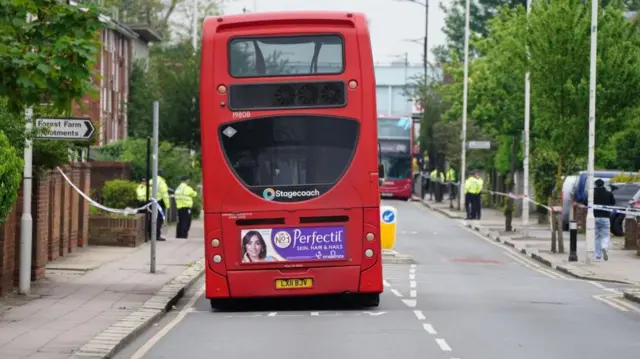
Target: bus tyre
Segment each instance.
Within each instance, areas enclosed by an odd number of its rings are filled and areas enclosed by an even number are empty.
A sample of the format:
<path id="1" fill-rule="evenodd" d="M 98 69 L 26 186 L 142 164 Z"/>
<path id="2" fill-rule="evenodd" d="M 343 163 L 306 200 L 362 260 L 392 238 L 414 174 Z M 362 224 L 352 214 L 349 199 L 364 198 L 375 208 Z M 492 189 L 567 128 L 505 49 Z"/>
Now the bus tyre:
<path id="1" fill-rule="evenodd" d="M 380 294 L 378 293 L 368 293 L 366 294 L 361 294 L 360 301 L 363 306 L 368 307 L 378 307 L 380 302 Z"/>
<path id="2" fill-rule="evenodd" d="M 231 303 L 229 299 L 210 299 L 210 303 L 212 311 L 213 310 L 222 310 L 222 311 L 231 309 Z"/>

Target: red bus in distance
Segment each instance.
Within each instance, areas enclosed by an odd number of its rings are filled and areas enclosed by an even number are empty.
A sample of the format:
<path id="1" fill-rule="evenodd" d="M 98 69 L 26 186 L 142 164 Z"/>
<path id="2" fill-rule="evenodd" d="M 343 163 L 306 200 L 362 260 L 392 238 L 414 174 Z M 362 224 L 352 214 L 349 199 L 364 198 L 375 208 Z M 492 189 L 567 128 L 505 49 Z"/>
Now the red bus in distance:
<path id="1" fill-rule="evenodd" d="M 380 115 L 377 121 L 378 135 L 378 139 L 380 146 L 380 157 L 385 169 L 385 180 L 380 189 L 382 197 L 391 198 L 400 198 L 406 200 L 410 200 L 413 190 L 413 183 L 412 164 L 414 141 L 413 121 L 411 117 L 388 116 Z"/>
<path id="2" fill-rule="evenodd" d="M 367 23 L 364 14 L 344 12 L 275 12 L 208 17 L 203 24 L 200 89 L 206 270 L 205 275 L 205 293 L 213 308 L 225 307 L 231 299 L 353 293 L 366 306 L 377 306 L 383 289 L 380 231 L 380 213 L 378 153 L 374 67 Z"/>

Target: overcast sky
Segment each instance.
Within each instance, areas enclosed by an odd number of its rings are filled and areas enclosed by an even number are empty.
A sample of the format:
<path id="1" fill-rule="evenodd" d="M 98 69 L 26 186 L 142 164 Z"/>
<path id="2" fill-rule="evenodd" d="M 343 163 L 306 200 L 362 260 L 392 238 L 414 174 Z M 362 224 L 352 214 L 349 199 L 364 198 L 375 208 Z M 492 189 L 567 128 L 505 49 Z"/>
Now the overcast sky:
<path id="1" fill-rule="evenodd" d="M 257 11 L 305 10 L 339 10 L 364 12 L 370 21 L 370 29 L 375 62 L 388 63 L 404 56 L 404 52 L 408 53 L 409 62 L 421 64 L 422 44 L 421 40 L 424 36 L 425 18 L 425 10 L 424 6 L 404 1 L 392 0 L 230 0 L 223 5 L 223 13 L 228 14 L 241 13 L 243 8 L 253 12 L 255 6 Z M 451 0 L 430 0 L 429 15 L 429 28 L 428 45 L 430 49 L 445 42 L 444 35 L 441 30 L 444 25 L 444 15 L 439 6 L 440 1 L 448 4 Z M 419 43 L 405 41 L 418 38 Z M 430 52 L 430 60 L 434 60 Z"/>

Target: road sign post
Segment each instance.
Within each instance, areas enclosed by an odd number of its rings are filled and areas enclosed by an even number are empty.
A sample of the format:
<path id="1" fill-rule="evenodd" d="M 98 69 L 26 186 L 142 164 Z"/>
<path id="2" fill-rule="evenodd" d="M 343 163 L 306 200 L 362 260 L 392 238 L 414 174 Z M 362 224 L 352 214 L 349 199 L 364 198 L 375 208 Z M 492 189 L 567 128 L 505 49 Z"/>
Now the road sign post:
<path id="1" fill-rule="evenodd" d="M 391 206 L 381 206 L 380 208 L 381 234 L 380 232 L 381 240 L 381 245 L 383 250 L 392 250 L 395 244 L 397 231 L 397 209 Z"/>
<path id="2" fill-rule="evenodd" d="M 23 190 L 23 211 L 21 219 L 19 276 L 19 293 L 25 295 L 29 294 L 30 290 L 31 278 L 33 222 L 31 211 L 32 189 L 32 145 L 31 140 L 27 139 L 25 145 L 24 157 Z M 40 118 L 35 120 L 35 128 L 38 130 L 45 128 L 48 130 L 39 133 L 36 139 L 53 140 L 85 141 L 90 140 L 96 130 L 90 118 Z M 26 112 L 26 131 L 30 132 L 33 126 L 32 120 L 33 108 L 29 107 Z"/>
<path id="3" fill-rule="evenodd" d="M 95 131 L 95 128 L 90 118 L 40 118 L 36 120 L 36 129 L 47 128 L 47 131 L 38 135 L 38 139 L 61 140 L 68 140 L 72 141 L 85 140 L 89 140 L 93 135 Z"/>

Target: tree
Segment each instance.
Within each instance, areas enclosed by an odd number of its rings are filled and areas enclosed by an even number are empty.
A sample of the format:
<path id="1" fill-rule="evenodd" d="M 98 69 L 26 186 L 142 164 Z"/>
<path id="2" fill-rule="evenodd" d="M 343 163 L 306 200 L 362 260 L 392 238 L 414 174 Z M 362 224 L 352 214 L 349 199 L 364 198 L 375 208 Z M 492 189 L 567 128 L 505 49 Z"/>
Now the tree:
<path id="1" fill-rule="evenodd" d="M 22 160 L 14 147 L 10 145 L 9 141 L 4 133 L 0 130 L 0 224 L 4 224 L 6 219 L 10 212 L 17 198 L 24 165 Z"/>
<path id="2" fill-rule="evenodd" d="M 532 86 L 532 102 L 535 113 L 534 131 L 541 135 L 536 137 L 537 146 L 543 146 L 557 154 L 556 190 L 559 194 L 562 183 L 561 177 L 566 171 L 566 163 L 586 156 L 588 137 L 589 55 L 590 43 L 590 5 L 580 0 L 541 0 L 534 3 L 529 20 L 530 66 Z M 613 2 L 599 11 L 597 94 L 597 126 L 596 149 L 606 149 L 612 135 L 629 122 L 634 109 L 640 105 L 640 99 L 633 94 L 640 85 L 640 27 L 624 19 L 622 6 Z"/>
<path id="3" fill-rule="evenodd" d="M 526 6 L 526 0 L 470 0 L 470 24 L 471 40 L 475 37 L 486 37 L 489 32 L 487 24 L 490 19 L 497 15 L 500 9 L 504 6 L 514 7 L 518 5 Z M 463 57 L 464 44 L 466 0 L 454 0 L 448 7 L 441 3 L 440 4 L 441 9 L 445 12 L 445 24 L 443 31 L 446 37 L 448 47 L 454 51 L 459 57 Z M 474 53 L 474 48 L 470 45 L 470 53 Z"/>
<path id="4" fill-rule="evenodd" d="M 80 98 L 93 89 L 90 79 L 97 57 L 99 47 L 98 32 L 102 25 L 98 17 L 97 8 L 89 6 L 85 12 L 74 6 L 54 0 L 0 0 L 0 18 L 12 20 L 0 22 L 0 97 L 7 97 L 10 112 L 21 114 L 25 107 L 36 104 L 47 103 L 60 110 L 69 110 L 73 100 Z M 33 19 L 27 23 L 27 14 L 33 15 Z"/>
<path id="5" fill-rule="evenodd" d="M 496 168 L 502 173 L 507 173 L 508 177 L 506 181 L 508 192 L 513 192 L 516 168 L 520 168 L 518 161 L 523 125 L 522 119 L 524 99 L 524 77 L 526 65 L 525 39 L 526 33 L 526 15 L 524 9 L 520 6 L 511 9 L 505 6 L 497 16 L 490 20 L 488 26 L 489 32 L 487 36 L 477 42 L 477 48 L 482 57 L 474 62 L 473 70 L 474 79 L 472 93 L 475 105 L 472 111 L 472 116 L 478 125 L 494 134 L 499 141 L 499 152 L 500 156 L 496 157 Z M 508 197 L 505 209 L 505 231 L 512 231 L 511 223 L 514 209 L 513 199 Z"/>

